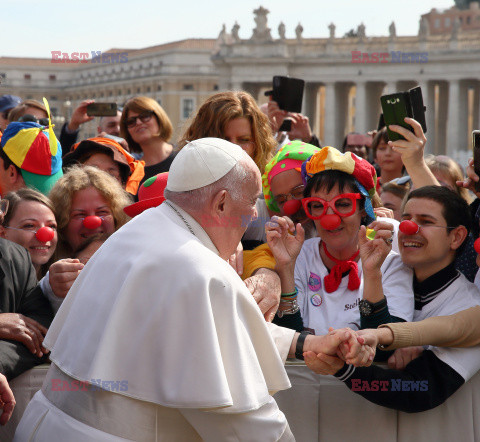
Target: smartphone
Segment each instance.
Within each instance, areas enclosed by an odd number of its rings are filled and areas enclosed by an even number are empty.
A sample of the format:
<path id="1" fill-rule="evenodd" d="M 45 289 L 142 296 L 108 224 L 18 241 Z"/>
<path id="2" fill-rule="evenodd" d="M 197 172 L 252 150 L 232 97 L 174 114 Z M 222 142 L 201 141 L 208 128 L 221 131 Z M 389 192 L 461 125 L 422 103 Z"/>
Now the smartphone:
<path id="1" fill-rule="evenodd" d="M 301 79 L 282 76 L 274 76 L 272 81 L 273 85 L 273 90 L 264 92 L 266 96 L 271 95 L 273 100 L 277 102 L 279 106 L 279 108 L 288 112 L 300 113 L 302 108 L 303 95 L 305 83 L 305 81 Z"/>
<path id="2" fill-rule="evenodd" d="M 473 159 L 474 157 L 474 170 L 477 175 L 480 176 L 480 130 L 474 130 L 472 133 Z M 475 185 L 475 190 L 476 192 L 480 192 L 480 182 L 476 182 Z"/>
<path id="3" fill-rule="evenodd" d="M 390 130 L 389 126 L 393 124 L 401 126 L 412 132 L 411 126 L 405 123 L 404 119 L 411 116 L 407 109 L 407 103 L 404 92 L 394 93 L 396 94 L 385 95 L 380 98 L 385 124 L 387 127 L 388 137 L 390 141 L 396 141 L 405 138 L 399 134 Z"/>
<path id="4" fill-rule="evenodd" d="M 278 130 L 278 132 L 287 132 L 291 131 L 292 125 L 292 120 L 289 118 L 285 118 L 282 123 Z"/>
<path id="5" fill-rule="evenodd" d="M 397 133 L 389 130 L 388 126 L 392 124 L 400 125 L 413 132 L 413 127 L 404 122 L 404 118 L 409 117 L 415 119 L 422 127 L 423 132 L 426 133 L 427 131 L 425 116 L 426 107 L 424 106 L 422 93 L 420 87 L 416 87 L 404 92 L 400 92 L 393 94 L 385 95 L 380 98 L 383 112 L 384 123 L 387 127 L 388 134 L 390 141 L 394 141 L 405 138 Z"/>
<path id="6" fill-rule="evenodd" d="M 88 116 L 117 116 L 117 103 L 106 103 L 96 102 L 88 105 L 86 109 Z"/>

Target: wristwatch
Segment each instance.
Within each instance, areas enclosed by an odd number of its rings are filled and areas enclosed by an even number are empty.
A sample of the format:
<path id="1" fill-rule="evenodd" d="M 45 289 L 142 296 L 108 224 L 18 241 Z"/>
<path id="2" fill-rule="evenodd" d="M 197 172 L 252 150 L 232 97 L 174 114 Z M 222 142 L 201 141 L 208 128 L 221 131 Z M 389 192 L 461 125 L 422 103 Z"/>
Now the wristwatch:
<path id="1" fill-rule="evenodd" d="M 295 356 L 297 359 L 304 360 L 303 353 L 303 349 L 305 340 L 308 335 L 313 334 L 309 331 L 303 330 L 300 334 L 297 340 L 295 352 Z"/>
<path id="2" fill-rule="evenodd" d="M 363 317 L 367 317 L 375 313 L 384 309 L 387 305 L 387 301 L 385 297 L 380 301 L 375 303 L 370 302 L 370 301 L 363 299 L 359 301 L 359 307 L 360 315 Z"/>

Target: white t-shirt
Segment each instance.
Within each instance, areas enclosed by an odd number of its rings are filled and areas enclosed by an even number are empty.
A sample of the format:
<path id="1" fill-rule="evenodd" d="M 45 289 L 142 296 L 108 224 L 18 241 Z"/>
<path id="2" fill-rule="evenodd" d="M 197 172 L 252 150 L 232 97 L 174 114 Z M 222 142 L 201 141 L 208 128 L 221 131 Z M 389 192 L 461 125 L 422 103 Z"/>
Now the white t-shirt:
<path id="1" fill-rule="evenodd" d="M 477 286 L 467 280 L 463 274 L 459 274 L 457 279 L 436 296 L 436 298 L 419 310 L 414 310 L 414 321 L 419 321 L 429 317 L 450 315 L 466 309 L 480 304 L 480 291 Z M 438 358 L 447 364 L 463 377 L 467 382 L 480 368 L 480 346 L 468 348 L 451 348 L 427 347 L 433 351 Z"/>
<path id="2" fill-rule="evenodd" d="M 298 290 L 298 295 L 297 299 L 305 327 L 314 329 L 317 335 L 328 333 L 328 327 L 340 328 L 348 326 L 353 329 L 360 329 L 360 316 L 358 304 L 363 297 L 363 275 L 361 259 L 358 263 L 358 271 L 361 282 L 359 289 L 352 291 L 347 288 L 349 275 L 343 277 L 339 287 L 335 292 L 329 293 L 324 290 L 324 277 L 329 273 L 321 258 L 319 248 L 321 239 L 318 237 L 306 240 L 296 261 L 295 272 L 295 283 Z M 383 290 L 387 301 L 390 314 L 408 321 L 413 320 L 414 300 L 412 286 L 413 272 L 402 263 L 400 256 L 391 250 L 381 268 Z"/>

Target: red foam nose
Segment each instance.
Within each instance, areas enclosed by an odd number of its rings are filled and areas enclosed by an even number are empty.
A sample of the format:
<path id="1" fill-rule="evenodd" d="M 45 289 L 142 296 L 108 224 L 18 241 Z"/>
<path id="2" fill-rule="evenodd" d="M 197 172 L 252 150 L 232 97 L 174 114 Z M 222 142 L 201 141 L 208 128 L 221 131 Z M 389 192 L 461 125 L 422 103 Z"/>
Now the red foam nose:
<path id="1" fill-rule="evenodd" d="M 327 230 L 333 230 L 337 229 L 340 225 L 341 221 L 341 219 L 338 215 L 334 214 L 326 214 L 328 215 L 324 215 L 320 220 L 321 227 Z"/>
<path id="2" fill-rule="evenodd" d="M 414 222 L 410 220 L 406 220 L 401 222 L 399 226 L 399 230 L 403 233 L 407 235 L 412 235 L 418 233 L 419 229 L 419 226 Z"/>
<path id="3" fill-rule="evenodd" d="M 44 226 L 37 230 L 36 235 L 35 235 L 38 241 L 45 243 L 51 241 L 54 237 L 54 231 L 51 227 Z"/>
<path id="4" fill-rule="evenodd" d="M 291 199 L 284 204 L 283 209 L 284 213 L 287 215 L 291 215 L 297 212 L 301 207 L 301 200 Z"/>
<path id="5" fill-rule="evenodd" d="M 88 229 L 92 230 L 96 229 L 101 226 L 102 222 L 101 218 L 97 216 L 86 216 L 88 217 L 84 218 L 83 223 L 84 227 L 88 228 Z"/>
<path id="6" fill-rule="evenodd" d="M 475 239 L 474 245 L 474 249 L 478 255 L 479 253 L 480 255 L 480 239 L 479 237 L 476 241 Z"/>

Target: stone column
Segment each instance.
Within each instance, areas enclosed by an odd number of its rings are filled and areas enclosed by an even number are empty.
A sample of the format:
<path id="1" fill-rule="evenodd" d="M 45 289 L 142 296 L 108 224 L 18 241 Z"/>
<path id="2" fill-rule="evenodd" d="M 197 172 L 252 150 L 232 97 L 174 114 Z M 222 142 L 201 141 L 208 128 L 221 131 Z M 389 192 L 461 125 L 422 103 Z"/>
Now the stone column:
<path id="1" fill-rule="evenodd" d="M 448 90 L 448 103 L 447 126 L 447 136 L 446 155 L 453 157 L 455 157 L 455 153 L 459 148 L 460 128 L 459 107 L 460 109 L 459 96 L 459 80 L 450 80 Z"/>
<path id="2" fill-rule="evenodd" d="M 315 135 L 318 135 L 319 131 L 318 122 L 318 114 L 317 110 L 318 106 L 318 95 L 319 87 L 317 84 L 307 83 L 305 86 L 303 100 L 302 113 L 309 118 L 310 127 Z"/>
<path id="3" fill-rule="evenodd" d="M 435 150 L 434 148 L 435 144 L 435 115 L 434 92 L 434 84 L 430 85 L 429 80 L 423 80 L 418 83 L 422 90 L 423 101 L 426 108 L 425 116 L 427 129 L 427 133 L 425 134 L 427 139 L 427 145 L 426 143 L 425 153 L 433 154 Z"/>
<path id="4" fill-rule="evenodd" d="M 322 141 L 323 145 L 331 145 L 335 146 L 337 126 L 336 109 L 336 94 L 335 89 L 336 87 L 334 82 L 330 82 L 325 84 L 325 98 L 324 113 L 325 111 L 324 119 L 325 123 L 324 130 L 324 138 Z"/>
<path id="5" fill-rule="evenodd" d="M 366 95 L 366 86 L 365 82 L 356 82 L 355 109 L 355 131 L 361 133 L 366 133 L 367 129 L 367 118 Z"/>

